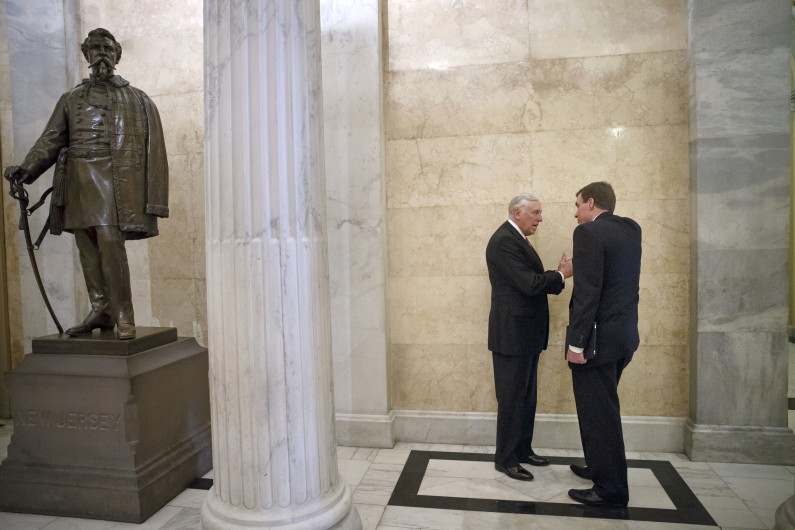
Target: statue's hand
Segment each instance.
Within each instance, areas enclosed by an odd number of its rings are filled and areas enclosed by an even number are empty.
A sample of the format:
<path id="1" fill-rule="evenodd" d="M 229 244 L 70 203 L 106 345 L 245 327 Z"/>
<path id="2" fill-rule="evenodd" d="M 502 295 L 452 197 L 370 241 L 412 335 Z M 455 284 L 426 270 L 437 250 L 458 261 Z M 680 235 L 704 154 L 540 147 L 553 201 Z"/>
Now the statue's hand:
<path id="1" fill-rule="evenodd" d="M 4 176 L 7 180 L 16 184 L 22 183 L 26 182 L 29 175 L 26 170 L 19 166 L 10 166 L 5 169 Z"/>

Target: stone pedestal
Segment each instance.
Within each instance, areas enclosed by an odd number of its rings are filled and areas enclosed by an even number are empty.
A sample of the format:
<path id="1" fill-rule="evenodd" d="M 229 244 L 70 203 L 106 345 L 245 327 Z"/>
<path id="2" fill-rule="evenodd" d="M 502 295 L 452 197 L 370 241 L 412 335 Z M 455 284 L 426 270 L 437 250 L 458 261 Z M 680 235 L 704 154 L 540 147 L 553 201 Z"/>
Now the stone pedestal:
<path id="1" fill-rule="evenodd" d="M 178 338 L 175 328 L 138 328 L 138 337 L 130 341 L 118 341 L 110 331 L 76 339 L 57 334 L 33 340 L 33 351 L 8 375 L 14 425 L 7 458 L 0 466 L 0 510 L 140 523 L 147 519 L 187 486 L 211 468 L 211 446 L 207 350 L 190 338 Z"/>

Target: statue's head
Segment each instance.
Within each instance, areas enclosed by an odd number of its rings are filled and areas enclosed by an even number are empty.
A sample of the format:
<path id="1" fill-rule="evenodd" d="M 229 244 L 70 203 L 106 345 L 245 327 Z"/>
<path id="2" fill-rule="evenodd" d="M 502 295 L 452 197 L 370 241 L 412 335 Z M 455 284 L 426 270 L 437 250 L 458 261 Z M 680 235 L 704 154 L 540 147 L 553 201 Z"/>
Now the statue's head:
<path id="1" fill-rule="evenodd" d="M 81 51 L 96 75 L 106 76 L 111 74 L 120 60 L 122 53 L 121 45 L 117 42 L 114 36 L 107 30 L 103 28 L 96 28 L 88 33 L 87 37 L 81 45 Z"/>

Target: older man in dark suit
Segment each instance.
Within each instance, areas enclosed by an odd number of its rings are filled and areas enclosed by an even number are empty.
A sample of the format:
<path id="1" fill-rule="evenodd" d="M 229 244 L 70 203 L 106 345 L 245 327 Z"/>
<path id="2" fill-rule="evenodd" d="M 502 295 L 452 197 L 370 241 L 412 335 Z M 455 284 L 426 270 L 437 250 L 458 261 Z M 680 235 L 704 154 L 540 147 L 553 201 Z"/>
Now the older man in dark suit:
<path id="1" fill-rule="evenodd" d="M 594 182 L 577 191 L 575 216 L 578 223 L 573 236 L 573 260 L 576 271 L 570 309 L 570 322 L 567 334 L 567 359 L 572 370 L 573 387 L 586 466 L 571 465 L 572 471 L 579 476 L 593 481 L 593 488 L 569 490 L 569 496 L 578 502 L 593 506 L 626 506 L 629 498 L 626 461 L 617 387 L 622 373 L 639 345 L 638 320 L 639 283 L 641 263 L 641 228 L 634 220 L 613 214 L 616 200 L 612 186 L 606 182 Z M 590 335 L 595 332 L 595 338 L 595 358 L 589 345 Z"/>
<path id="2" fill-rule="evenodd" d="M 524 194 L 513 198 L 508 207 L 509 219 L 499 227 L 490 239 L 486 251 L 486 259 L 492 291 L 488 333 L 488 346 L 493 355 L 495 390 L 498 403 L 495 468 L 513 479 L 532 480 L 534 476 L 519 464 L 524 463 L 537 466 L 549 465 L 548 460 L 534 453 L 532 444 L 537 397 L 537 369 L 540 353 L 547 347 L 549 322 L 547 295 L 560 293 L 564 287 L 564 280 L 572 275 L 571 261 L 564 254 L 557 271 L 545 271 L 541 259 L 526 237 L 535 233 L 542 220 L 541 202 L 535 196 Z"/>

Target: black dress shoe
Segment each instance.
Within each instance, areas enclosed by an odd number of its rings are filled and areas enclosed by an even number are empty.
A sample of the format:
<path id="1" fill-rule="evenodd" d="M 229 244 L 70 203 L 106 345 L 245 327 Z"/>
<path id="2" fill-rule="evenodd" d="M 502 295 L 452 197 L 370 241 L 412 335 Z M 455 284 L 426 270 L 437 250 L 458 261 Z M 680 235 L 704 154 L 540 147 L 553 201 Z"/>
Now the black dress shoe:
<path id="1" fill-rule="evenodd" d="M 505 467 L 495 463 L 495 469 L 505 474 L 509 477 L 516 480 L 529 481 L 534 479 L 533 475 L 528 471 L 519 465 L 510 467 Z"/>
<path id="2" fill-rule="evenodd" d="M 529 464 L 533 466 L 546 466 L 550 464 L 549 460 L 534 453 L 519 458 L 520 463 L 524 463 Z"/>
<path id="3" fill-rule="evenodd" d="M 613 502 L 603 499 L 592 489 L 572 489 L 568 491 L 569 497 L 576 501 L 589 506 L 620 507 L 627 507 L 627 501 L 621 502 Z"/>
<path id="4" fill-rule="evenodd" d="M 570 468 L 573 473 L 579 477 L 587 480 L 591 480 L 592 478 L 589 470 L 586 466 L 582 466 L 575 464 L 570 464 Z"/>

